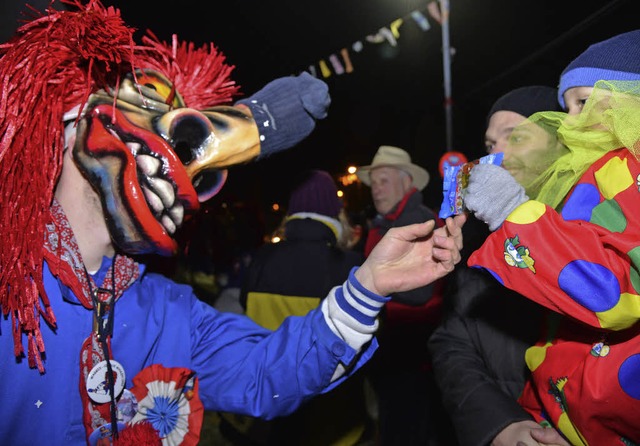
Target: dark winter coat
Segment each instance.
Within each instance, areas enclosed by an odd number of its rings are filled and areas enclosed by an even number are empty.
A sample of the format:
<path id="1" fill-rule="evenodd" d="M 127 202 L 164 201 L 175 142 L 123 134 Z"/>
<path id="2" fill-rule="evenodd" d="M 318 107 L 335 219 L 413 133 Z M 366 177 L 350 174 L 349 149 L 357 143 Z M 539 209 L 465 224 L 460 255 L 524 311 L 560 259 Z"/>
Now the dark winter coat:
<path id="1" fill-rule="evenodd" d="M 485 271 L 469 268 L 462 261 L 450 279 L 451 287 L 445 295 L 445 300 L 450 306 L 443 322 L 432 335 L 428 345 L 434 373 L 441 391 L 443 402 L 452 422 L 460 446 L 487 446 L 500 431 L 513 422 L 532 419 L 516 401 L 523 389 L 528 373 L 524 357 L 526 349 L 535 343 L 539 336 L 543 313 L 542 307 L 502 286 Z M 471 248 L 472 242 L 464 248 Z"/>

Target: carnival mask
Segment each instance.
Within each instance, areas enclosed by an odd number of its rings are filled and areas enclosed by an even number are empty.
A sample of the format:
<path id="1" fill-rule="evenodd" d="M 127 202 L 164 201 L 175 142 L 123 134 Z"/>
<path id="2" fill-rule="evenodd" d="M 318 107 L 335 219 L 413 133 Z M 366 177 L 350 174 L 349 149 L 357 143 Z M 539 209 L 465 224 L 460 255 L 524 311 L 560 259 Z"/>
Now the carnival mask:
<path id="1" fill-rule="evenodd" d="M 260 141 L 257 127 L 248 108 L 243 106 L 218 106 L 205 110 L 186 108 L 183 99 L 169 80 L 157 71 L 146 70 L 127 75 L 116 90 L 100 90 L 90 96 L 79 121 L 73 155 L 77 165 L 100 196 L 108 227 L 115 245 L 129 254 L 150 254 L 173 255 L 178 248 L 174 236 L 177 230 L 199 207 L 199 203 L 210 198 L 219 191 L 226 179 L 228 166 L 251 161 L 260 154 Z"/>

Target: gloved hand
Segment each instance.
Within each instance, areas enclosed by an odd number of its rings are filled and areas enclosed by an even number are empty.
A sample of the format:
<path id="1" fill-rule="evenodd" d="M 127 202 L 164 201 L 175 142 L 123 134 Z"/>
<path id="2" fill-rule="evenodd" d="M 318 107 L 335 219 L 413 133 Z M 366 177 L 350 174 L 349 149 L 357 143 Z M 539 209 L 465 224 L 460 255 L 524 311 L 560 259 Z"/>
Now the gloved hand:
<path id="1" fill-rule="evenodd" d="M 529 199 L 525 193 L 524 188 L 513 178 L 509 172 L 502 167 L 492 164 L 479 164 L 474 166 L 470 173 L 468 186 L 463 199 L 465 207 L 479 219 L 487 223 L 491 231 L 496 230 L 504 221 L 509 214 L 517 207 Z"/>
<path id="2" fill-rule="evenodd" d="M 236 102 L 249 107 L 258 126 L 261 143 L 261 152 L 258 159 L 264 158 L 276 152 L 293 147 L 309 135 L 314 128 L 316 120 L 325 118 L 331 101 L 328 91 L 328 84 L 306 72 L 296 76 L 282 77 L 270 82 L 259 91 L 251 96 Z"/>

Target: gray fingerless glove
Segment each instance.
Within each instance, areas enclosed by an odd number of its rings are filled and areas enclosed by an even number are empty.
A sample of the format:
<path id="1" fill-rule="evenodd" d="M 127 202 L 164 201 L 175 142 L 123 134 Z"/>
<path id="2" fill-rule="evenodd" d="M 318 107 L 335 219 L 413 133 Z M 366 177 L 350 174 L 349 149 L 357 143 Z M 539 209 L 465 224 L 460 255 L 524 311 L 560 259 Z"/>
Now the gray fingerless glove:
<path id="1" fill-rule="evenodd" d="M 293 147 L 309 135 L 315 127 L 316 120 L 325 118 L 331 101 L 328 91 L 328 84 L 306 72 L 296 76 L 290 76 L 279 78 L 270 82 L 252 96 L 237 102 L 250 108 L 259 131 L 261 143 L 261 152 L 258 158 L 262 159 L 274 153 Z"/>
<path id="2" fill-rule="evenodd" d="M 511 175 L 508 171 L 501 167 L 491 164 L 478 164 L 470 171 L 469 183 L 463 198 L 465 207 L 470 211 L 480 220 L 488 224 L 490 230 L 493 231 L 500 227 L 509 214 L 521 204 L 529 200 L 524 189 Z"/>

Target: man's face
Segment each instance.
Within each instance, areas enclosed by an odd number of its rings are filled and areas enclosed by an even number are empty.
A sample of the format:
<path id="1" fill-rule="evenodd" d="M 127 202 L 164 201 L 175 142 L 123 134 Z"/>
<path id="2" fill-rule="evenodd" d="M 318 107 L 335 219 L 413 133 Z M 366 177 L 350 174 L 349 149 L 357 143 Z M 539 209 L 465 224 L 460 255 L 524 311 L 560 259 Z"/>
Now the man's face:
<path id="1" fill-rule="evenodd" d="M 113 242 L 121 249 L 130 254 L 156 253 L 171 256 L 178 248 L 173 236 L 185 220 L 199 208 L 199 202 L 209 198 L 217 192 L 226 178 L 226 167 L 252 159 L 259 154 L 259 135 L 253 119 L 239 110 L 231 107 L 218 107 L 209 111 L 199 111 L 187 108 L 171 83 L 159 73 L 151 71 L 139 72 L 125 78 L 117 91 L 99 91 L 90 97 L 78 125 L 76 141 L 73 147 L 73 157 L 80 170 L 100 196 L 104 215 Z"/>
<path id="2" fill-rule="evenodd" d="M 490 118 L 489 125 L 485 134 L 485 142 L 489 153 L 504 153 L 502 166 L 522 185 L 526 187 L 554 162 L 563 152 L 564 148 L 555 137 L 536 124 L 527 121 L 524 116 L 510 111 L 498 111 Z"/>
<path id="3" fill-rule="evenodd" d="M 489 154 L 494 153 L 499 153 L 504 152 L 512 132 L 514 128 L 526 120 L 526 117 L 515 112 L 502 110 L 493 114 L 490 118 L 488 126 L 485 133 L 485 146 Z"/>
<path id="4" fill-rule="evenodd" d="M 377 212 L 384 215 L 391 211 L 396 204 L 400 202 L 411 186 L 411 179 L 409 175 L 399 169 L 392 167 L 379 167 L 371 170 L 370 175 L 372 199 Z"/>

